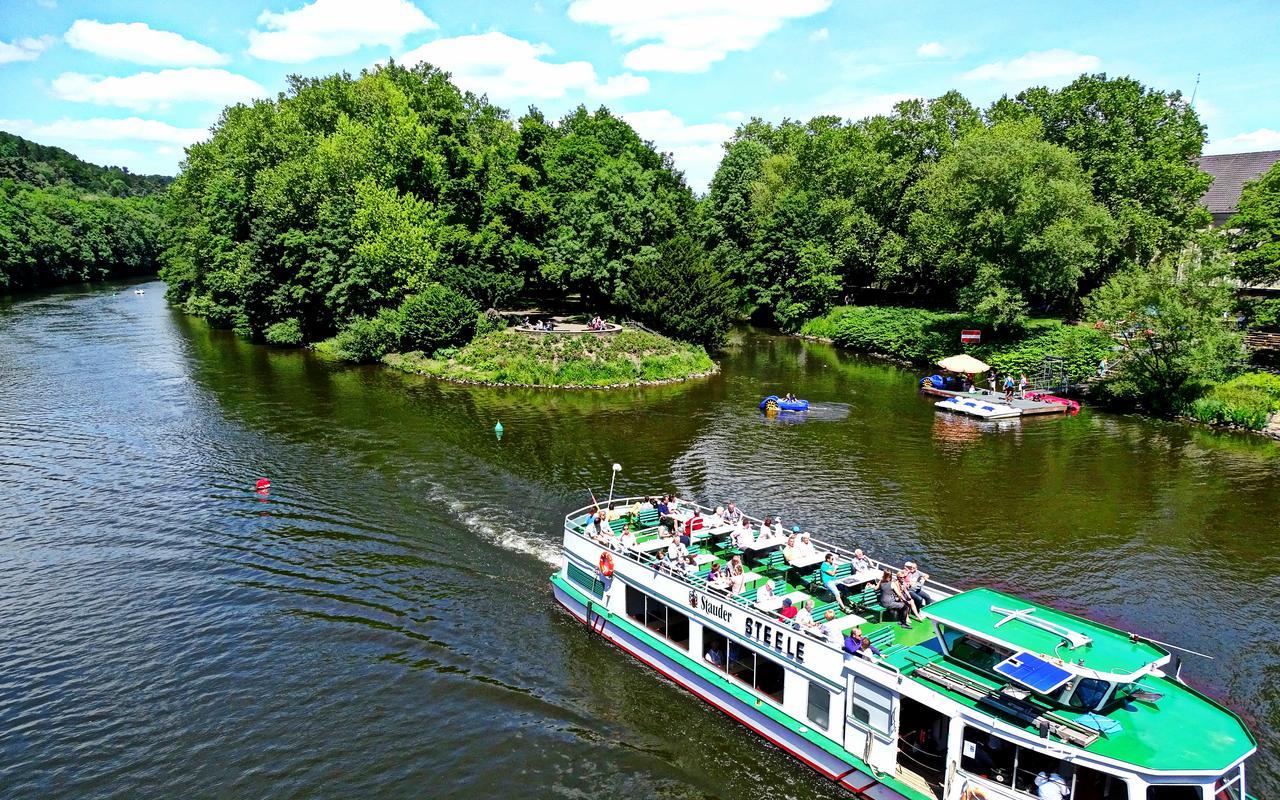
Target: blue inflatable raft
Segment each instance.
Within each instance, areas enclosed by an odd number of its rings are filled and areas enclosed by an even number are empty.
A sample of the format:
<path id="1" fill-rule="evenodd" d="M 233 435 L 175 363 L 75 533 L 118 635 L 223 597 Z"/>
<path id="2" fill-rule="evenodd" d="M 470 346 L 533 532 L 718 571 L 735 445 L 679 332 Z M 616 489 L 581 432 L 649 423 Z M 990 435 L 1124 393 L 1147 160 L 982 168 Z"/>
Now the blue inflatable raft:
<path id="1" fill-rule="evenodd" d="M 792 411 L 807 411 L 809 408 L 809 402 L 805 400 L 788 401 L 775 395 L 771 395 L 763 399 L 759 405 L 760 410 L 767 410 L 771 405 L 779 410 Z"/>

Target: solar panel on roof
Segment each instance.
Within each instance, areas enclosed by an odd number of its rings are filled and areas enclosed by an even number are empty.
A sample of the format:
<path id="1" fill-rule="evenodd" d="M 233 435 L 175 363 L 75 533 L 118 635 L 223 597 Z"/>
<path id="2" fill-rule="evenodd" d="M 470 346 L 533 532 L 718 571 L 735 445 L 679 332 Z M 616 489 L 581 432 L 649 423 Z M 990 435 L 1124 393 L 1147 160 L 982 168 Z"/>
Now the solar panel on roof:
<path id="1" fill-rule="evenodd" d="M 994 671 L 1042 695 L 1050 694 L 1064 684 L 1072 677 L 1072 673 L 1033 654 L 1024 651 L 1018 653 L 995 665 Z"/>

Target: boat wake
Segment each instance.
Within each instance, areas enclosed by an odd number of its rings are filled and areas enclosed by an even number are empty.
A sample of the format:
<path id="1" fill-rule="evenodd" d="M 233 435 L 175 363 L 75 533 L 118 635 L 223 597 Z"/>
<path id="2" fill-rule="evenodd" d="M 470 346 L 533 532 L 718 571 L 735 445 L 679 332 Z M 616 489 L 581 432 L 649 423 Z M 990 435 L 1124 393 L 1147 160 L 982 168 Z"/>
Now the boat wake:
<path id="1" fill-rule="evenodd" d="M 432 494 L 431 499 L 445 504 L 451 514 L 466 527 L 491 544 L 513 552 L 535 557 L 551 566 L 558 566 L 560 558 L 560 542 L 550 542 L 529 531 L 521 530 L 502 519 L 504 512 L 455 498 Z"/>
<path id="2" fill-rule="evenodd" d="M 838 421 L 848 418 L 850 411 L 850 405 L 845 403 L 810 403 L 808 411 L 792 411 L 782 410 L 772 413 L 762 414 L 762 418 L 768 423 L 783 424 L 793 424 L 814 421 Z"/>

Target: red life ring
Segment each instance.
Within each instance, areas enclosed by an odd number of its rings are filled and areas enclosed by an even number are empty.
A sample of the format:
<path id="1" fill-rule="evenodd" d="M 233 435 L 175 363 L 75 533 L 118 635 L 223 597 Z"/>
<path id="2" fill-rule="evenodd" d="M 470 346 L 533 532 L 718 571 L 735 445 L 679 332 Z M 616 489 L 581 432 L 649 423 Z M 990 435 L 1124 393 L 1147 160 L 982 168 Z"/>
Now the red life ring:
<path id="1" fill-rule="evenodd" d="M 603 577 L 610 578 L 614 573 L 614 563 L 611 555 L 607 550 L 601 554 L 598 564 L 599 571 Z"/>

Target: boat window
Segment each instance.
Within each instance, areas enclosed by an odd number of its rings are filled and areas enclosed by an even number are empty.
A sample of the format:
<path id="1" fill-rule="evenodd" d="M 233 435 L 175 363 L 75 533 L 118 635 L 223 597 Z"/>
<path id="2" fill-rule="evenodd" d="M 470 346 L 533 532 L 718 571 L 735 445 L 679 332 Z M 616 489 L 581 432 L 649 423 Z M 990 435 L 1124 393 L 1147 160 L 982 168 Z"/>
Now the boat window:
<path id="1" fill-rule="evenodd" d="M 807 719 L 815 726 L 823 730 L 828 730 L 830 717 L 830 693 L 820 685 L 810 680 L 808 688 Z"/>
<path id="2" fill-rule="evenodd" d="M 1147 800 L 1202 800 L 1203 792 L 1201 786 L 1183 785 L 1150 785 L 1147 789 Z"/>
<path id="3" fill-rule="evenodd" d="M 783 695 L 785 679 L 785 668 L 780 664 L 763 656 L 756 655 L 756 677 L 755 686 L 759 691 L 781 703 L 783 699 Z"/>
<path id="4" fill-rule="evenodd" d="M 854 678 L 849 713 L 852 719 L 864 726 L 888 736 L 893 726 L 893 701 L 896 694 L 892 690 L 859 676 Z"/>
<path id="5" fill-rule="evenodd" d="M 1072 708 L 1093 710 L 1098 708 L 1106 696 L 1111 684 L 1107 681 L 1091 678 L 1081 678 L 1078 682 L 1074 691 L 1071 695 L 1068 702 Z"/>
<path id="6" fill-rule="evenodd" d="M 736 679 L 779 703 L 783 703 L 785 676 L 785 669 L 781 664 L 757 653 L 752 649 L 728 640 L 722 635 L 704 628 L 704 661 L 714 664 L 713 658 L 724 653 L 726 657 L 724 664 L 717 664 Z"/>
<path id="7" fill-rule="evenodd" d="M 990 672 L 995 665 L 1012 655 L 1012 651 L 978 640 L 966 635 L 951 644 L 951 655 L 957 659 L 971 665 Z"/>
<path id="8" fill-rule="evenodd" d="M 628 616 L 682 648 L 687 650 L 689 645 L 689 622 L 687 616 L 670 608 L 665 604 L 628 585 L 626 589 L 626 612 Z"/>
<path id="9" fill-rule="evenodd" d="M 731 641 L 729 645 L 729 651 L 727 671 L 741 682 L 753 686 L 755 681 L 755 662 L 756 654 L 750 649 Z"/>
<path id="10" fill-rule="evenodd" d="M 980 728 L 965 726 L 960 768 L 969 773 L 1013 788 L 1019 793 L 1034 797 L 1051 796 L 1044 784 L 1058 784 L 1062 795 L 1079 800 L 1127 800 L 1127 787 L 1124 781 L 1114 776 L 1070 763 L 1031 747 L 1021 746 Z"/>
<path id="11" fill-rule="evenodd" d="M 703 652 L 703 661 L 720 670 L 724 670 L 726 665 L 725 659 L 727 647 L 727 640 L 724 635 L 704 626 L 702 630 Z"/>

